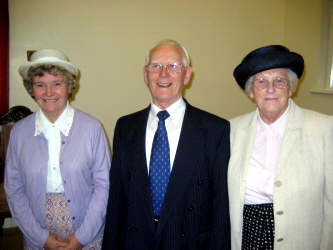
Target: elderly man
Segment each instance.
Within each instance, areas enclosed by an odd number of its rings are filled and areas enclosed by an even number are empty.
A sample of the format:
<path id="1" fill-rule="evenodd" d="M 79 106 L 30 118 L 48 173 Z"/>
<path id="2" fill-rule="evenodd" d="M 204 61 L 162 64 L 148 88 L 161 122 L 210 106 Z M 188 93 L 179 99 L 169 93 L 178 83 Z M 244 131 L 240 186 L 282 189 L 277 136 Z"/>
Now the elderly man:
<path id="1" fill-rule="evenodd" d="M 280 45 L 260 47 L 247 55 L 234 71 L 234 76 L 238 84 L 254 101 L 257 105 L 257 110 L 231 120 L 231 156 L 229 166 L 228 178 L 230 205 L 232 249 L 257 249 L 294 250 L 315 249 L 326 250 L 333 249 L 333 117 L 301 108 L 294 103 L 290 97 L 295 92 L 299 79 L 302 75 L 304 66 L 303 58 L 299 54 L 292 52 Z"/>
<path id="2" fill-rule="evenodd" d="M 152 99 L 150 106 L 143 110 L 120 118 L 116 124 L 113 146 L 113 163 L 110 175 L 111 185 L 103 244 L 103 249 L 114 250 L 184 250 L 230 249 L 229 216 L 227 186 L 227 168 L 229 156 L 229 123 L 225 120 L 194 107 L 185 101 L 182 97 L 183 88 L 189 83 L 192 71 L 188 54 L 185 48 L 175 41 L 167 40 L 159 43 L 148 52 L 144 69 L 144 79 L 151 93 Z"/>

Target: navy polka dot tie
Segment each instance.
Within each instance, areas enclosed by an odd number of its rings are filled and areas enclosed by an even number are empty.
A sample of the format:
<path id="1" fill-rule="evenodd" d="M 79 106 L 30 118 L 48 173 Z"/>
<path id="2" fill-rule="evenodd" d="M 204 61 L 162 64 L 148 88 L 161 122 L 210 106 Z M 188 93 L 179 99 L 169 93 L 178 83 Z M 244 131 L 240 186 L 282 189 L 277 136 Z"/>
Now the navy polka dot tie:
<path id="1" fill-rule="evenodd" d="M 154 137 L 151 154 L 150 163 L 149 173 L 151 188 L 153 207 L 154 216 L 159 216 L 168 184 L 170 172 L 170 153 L 168 140 L 167 133 L 165 125 L 165 121 L 169 116 L 168 111 L 159 111 L 157 115 L 159 119 L 158 126 Z"/>

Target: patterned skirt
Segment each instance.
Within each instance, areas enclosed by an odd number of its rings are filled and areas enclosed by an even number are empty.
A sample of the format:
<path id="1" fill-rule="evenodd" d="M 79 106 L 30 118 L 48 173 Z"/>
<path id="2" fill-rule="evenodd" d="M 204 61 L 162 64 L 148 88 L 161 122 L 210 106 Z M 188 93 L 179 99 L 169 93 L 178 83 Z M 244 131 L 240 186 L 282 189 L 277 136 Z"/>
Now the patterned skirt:
<path id="1" fill-rule="evenodd" d="M 67 205 L 67 199 L 63 193 L 46 193 L 46 205 L 45 216 L 46 226 L 49 232 L 57 236 L 65 241 L 68 237 L 74 233 L 72 222 L 72 218 L 71 218 L 69 209 Z M 101 249 L 102 243 L 102 237 L 86 246 L 82 250 L 97 250 Z M 24 250 L 36 250 L 31 248 L 27 245 L 24 240 Z"/>
<path id="2" fill-rule="evenodd" d="M 242 248 L 242 250 L 273 250 L 274 244 L 274 225 L 273 202 L 268 204 L 244 205 L 243 218 Z"/>

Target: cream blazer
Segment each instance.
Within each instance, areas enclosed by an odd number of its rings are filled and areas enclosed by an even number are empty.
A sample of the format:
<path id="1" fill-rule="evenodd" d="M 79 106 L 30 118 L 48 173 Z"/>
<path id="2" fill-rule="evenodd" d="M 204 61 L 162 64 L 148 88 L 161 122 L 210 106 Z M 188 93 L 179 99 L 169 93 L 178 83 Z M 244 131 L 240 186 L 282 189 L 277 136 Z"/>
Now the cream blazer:
<path id="1" fill-rule="evenodd" d="M 333 117 L 318 113 L 310 110 L 302 109 L 290 100 L 290 108 L 289 119 L 281 147 L 280 157 L 277 161 L 273 200 L 274 208 L 275 237 L 274 242 L 274 250 L 333 250 Z M 254 141 L 257 119 L 257 111 L 237 117 L 231 120 L 231 156 L 229 164 L 228 182 L 230 205 L 231 232 L 232 250 L 241 250 L 242 226 L 242 217 L 248 164 L 252 151 Z"/>

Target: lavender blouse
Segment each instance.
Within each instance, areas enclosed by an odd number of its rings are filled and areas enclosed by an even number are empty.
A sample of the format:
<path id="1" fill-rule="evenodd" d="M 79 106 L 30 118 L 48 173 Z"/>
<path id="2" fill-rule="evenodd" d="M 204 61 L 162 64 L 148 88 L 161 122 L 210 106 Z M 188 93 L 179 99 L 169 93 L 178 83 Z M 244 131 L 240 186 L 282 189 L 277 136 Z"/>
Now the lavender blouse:
<path id="1" fill-rule="evenodd" d="M 70 211 L 77 240 L 83 245 L 92 242 L 103 234 L 106 209 L 108 197 L 110 160 L 109 147 L 102 127 L 96 119 L 75 109 L 73 124 L 67 137 L 61 134 L 60 167 L 68 206 Z M 5 173 L 5 189 L 11 213 L 17 224 L 22 231 L 29 246 L 33 248 L 39 248 L 44 245 L 48 237 L 48 232 L 45 226 L 45 202 L 48 159 L 48 143 L 43 133 L 34 137 L 35 125 L 35 113 L 18 122 L 12 129 L 7 153 Z"/>

